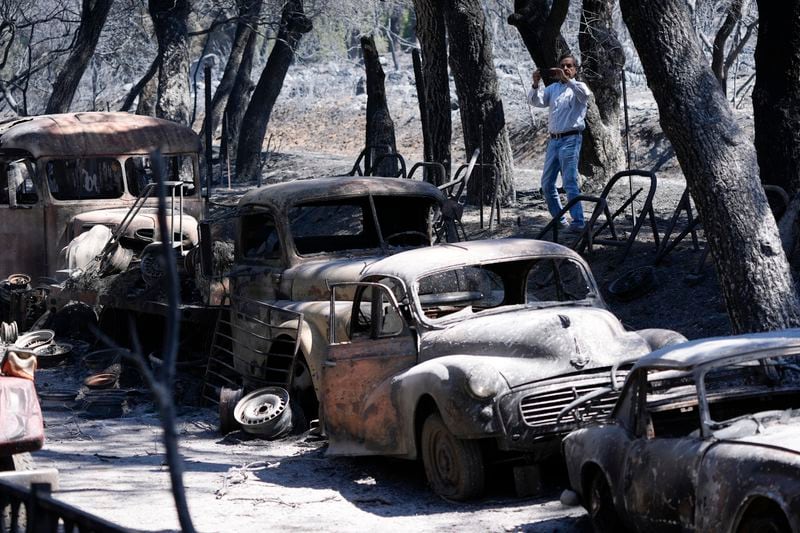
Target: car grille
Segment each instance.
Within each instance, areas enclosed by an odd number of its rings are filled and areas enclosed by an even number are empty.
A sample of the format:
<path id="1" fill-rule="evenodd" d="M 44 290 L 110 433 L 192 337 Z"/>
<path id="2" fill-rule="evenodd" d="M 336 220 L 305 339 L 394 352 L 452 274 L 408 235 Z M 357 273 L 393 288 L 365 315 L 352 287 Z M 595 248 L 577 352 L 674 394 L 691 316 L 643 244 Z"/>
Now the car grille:
<path id="1" fill-rule="evenodd" d="M 528 395 L 522 398 L 520 405 L 522 419 L 527 426 L 538 428 L 556 425 L 557 416 L 562 409 L 576 399 L 589 393 L 608 385 L 607 381 L 574 385 L 568 385 L 558 389 Z M 619 391 L 609 391 L 609 393 L 593 400 L 589 405 L 584 404 L 577 409 L 582 420 L 590 419 L 600 421 L 607 419 L 619 395 Z M 576 420 L 569 414 L 563 417 L 560 425 L 572 423 Z"/>

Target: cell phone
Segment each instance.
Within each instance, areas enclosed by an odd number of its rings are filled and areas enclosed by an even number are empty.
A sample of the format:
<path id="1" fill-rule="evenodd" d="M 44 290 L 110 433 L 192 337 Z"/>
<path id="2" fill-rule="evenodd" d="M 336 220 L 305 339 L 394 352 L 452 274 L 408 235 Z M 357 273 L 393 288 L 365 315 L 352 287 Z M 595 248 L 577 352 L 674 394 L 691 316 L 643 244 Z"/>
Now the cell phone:
<path id="1" fill-rule="evenodd" d="M 560 78 L 561 73 L 559 69 L 557 68 L 551 68 L 547 70 L 551 78 Z"/>

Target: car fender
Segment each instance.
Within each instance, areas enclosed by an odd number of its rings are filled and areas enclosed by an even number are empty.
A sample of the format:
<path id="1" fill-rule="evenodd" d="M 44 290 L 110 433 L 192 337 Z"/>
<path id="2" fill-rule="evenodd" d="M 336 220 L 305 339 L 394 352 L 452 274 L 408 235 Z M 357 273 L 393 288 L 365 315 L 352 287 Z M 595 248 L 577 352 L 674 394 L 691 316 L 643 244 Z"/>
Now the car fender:
<path id="1" fill-rule="evenodd" d="M 719 531 L 732 532 L 736 531 L 750 504 L 758 498 L 765 498 L 778 505 L 789 520 L 793 531 L 800 531 L 800 499 L 797 495 L 797 479 L 800 472 L 800 459 L 793 453 L 740 443 L 719 441 L 706 452 L 698 472 L 695 515 L 696 519 L 696 531 Z"/>
<path id="2" fill-rule="evenodd" d="M 685 336 L 678 332 L 673 330 L 658 328 L 649 328 L 638 330 L 635 332 L 646 341 L 652 351 L 665 347 L 685 342 L 688 340 Z"/>
<path id="3" fill-rule="evenodd" d="M 611 424 L 604 426 L 592 426 L 572 431 L 562 440 L 562 450 L 567 468 L 570 485 L 579 496 L 584 507 L 588 504 L 586 489 L 587 476 L 590 469 L 597 469 L 604 475 L 609 485 L 616 508 L 620 510 L 625 509 L 624 498 L 624 482 L 622 478 L 624 467 L 625 450 L 619 446 L 619 436 L 617 432 L 625 433 L 624 428 Z"/>
<path id="4" fill-rule="evenodd" d="M 431 398 L 450 431 L 458 438 L 467 439 L 487 438 L 497 434 L 502 430 L 494 408 L 494 398 L 478 399 L 469 393 L 467 383 L 467 377 L 470 371 L 476 367 L 478 357 L 470 356 L 451 355 L 432 359 L 419 364 L 395 376 L 388 383 L 391 402 L 399 414 L 398 418 L 407 458 L 417 458 L 416 427 L 417 411 L 423 398 Z M 370 399 L 379 398 L 377 389 Z"/>

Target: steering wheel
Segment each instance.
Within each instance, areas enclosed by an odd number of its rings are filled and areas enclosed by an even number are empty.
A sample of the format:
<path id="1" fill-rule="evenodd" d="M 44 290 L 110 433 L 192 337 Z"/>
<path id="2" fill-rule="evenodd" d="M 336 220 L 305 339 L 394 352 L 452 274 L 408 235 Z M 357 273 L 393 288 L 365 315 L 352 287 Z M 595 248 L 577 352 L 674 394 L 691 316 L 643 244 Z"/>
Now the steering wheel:
<path id="1" fill-rule="evenodd" d="M 430 244 L 430 237 L 425 233 L 420 231 L 414 230 L 409 230 L 393 233 L 384 237 L 384 242 L 391 244 L 390 241 L 395 238 L 407 236 L 413 236 L 421 238 L 420 244 Z"/>

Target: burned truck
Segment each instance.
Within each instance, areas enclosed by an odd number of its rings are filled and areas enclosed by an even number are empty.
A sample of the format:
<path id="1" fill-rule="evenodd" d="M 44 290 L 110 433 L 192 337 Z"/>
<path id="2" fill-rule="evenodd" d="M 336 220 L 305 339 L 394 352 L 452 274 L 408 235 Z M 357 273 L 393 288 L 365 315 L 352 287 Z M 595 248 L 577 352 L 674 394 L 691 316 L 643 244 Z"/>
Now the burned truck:
<path id="1" fill-rule="evenodd" d="M 130 210 L 154 180 L 149 153 L 156 148 L 161 148 L 167 170 L 167 179 L 175 185 L 170 189 L 179 199 L 180 211 L 170 218 L 180 234 L 175 239 L 193 245 L 197 243 L 197 223 L 201 210 L 198 156 L 200 148 L 199 138 L 191 129 L 165 120 L 123 113 L 87 112 L 13 118 L 0 123 L 0 241 L 6 249 L 15 252 L 0 255 L 0 280 L 15 274 L 25 274 L 26 284 L 15 278 L 0 285 L 0 299 L 6 319 L 23 318 L 8 316 L 13 297 L 24 298 L 40 278 L 63 279 L 71 272 L 85 267 L 112 232 L 120 227 Z M 118 257 L 129 258 L 156 240 L 155 199 L 145 199 L 118 239 L 121 248 L 132 253 L 120 253 Z M 74 239 L 81 239 L 83 251 L 67 248 Z"/>

